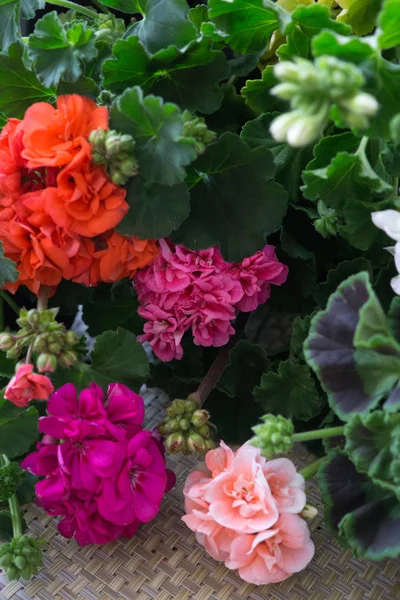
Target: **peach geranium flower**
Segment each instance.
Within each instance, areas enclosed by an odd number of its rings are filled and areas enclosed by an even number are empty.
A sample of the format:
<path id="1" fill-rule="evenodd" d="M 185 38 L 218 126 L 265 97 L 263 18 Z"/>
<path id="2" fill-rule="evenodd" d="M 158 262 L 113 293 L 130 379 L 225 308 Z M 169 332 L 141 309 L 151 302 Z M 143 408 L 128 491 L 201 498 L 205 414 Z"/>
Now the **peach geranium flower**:
<path id="1" fill-rule="evenodd" d="M 60 167 L 68 164 L 78 156 L 80 160 L 91 155 L 91 147 L 88 141 L 91 131 L 100 128 L 104 130 L 108 128 L 108 111 L 106 107 L 98 106 L 88 98 L 74 94 L 66 96 L 60 96 L 57 100 L 57 109 L 45 102 L 36 103 L 27 109 L 22 123 L 24 148 L 22 155 L 26 160 L 29 169 L 35 169 L 39 167 Z"/>
<path id="2" fill-rule="evenodd" d="M 296 573 L 304 569 L 314 556 L 314 545 L 310 538 L 309 530 L 306 522 L 298 515 L 285 513 L 280 515 L 279 519 L 272 529 L 261 532 L 256 535 L 238 535 L 232 542 L 230 549 L 230 556 L 225 565 L 231 569 L 238 569 L 240 577 L 245 581 L 258 585 L 281 582 Z"/>
<path id="3" fill-rule="evenodd" d="M 239 568 L 242 578 L 256 584 L 285 580 L 300 564 L 299 571 L 311 560 L 313 549 L 306 524 L 298 515 L 305 506 L 304 480 L 290 460 L 283 458 L 268 461 L 260 455 L 260 450 L 246 443 L 235 453 L 221 441 L 221 447 L 207 453 L 205 463 L 187 477 L 184 490 L 186 515 L 182 519 L 195 534 L 198 541 L 217 560 L 224 561 L 228 568 Z M 298 563 L 289 561 L 298 552 Z M 291 538 L 288 532 L 292 524 L 294 533 Z"/>
<path id="4" fill-rule="evenodd" d="M 4 395 L 5 398 L 13 403 L 17 406 L 22 407 L 27 406 L 30 401 L 34 399 L 39 400 L 47 400 L 52 392 L 54 391 L 54 387 L 50 380 L 47 376 L 41 375 L 33 372 L 33 364 L 21 364 L 16 373 L 7 386 Z"/>

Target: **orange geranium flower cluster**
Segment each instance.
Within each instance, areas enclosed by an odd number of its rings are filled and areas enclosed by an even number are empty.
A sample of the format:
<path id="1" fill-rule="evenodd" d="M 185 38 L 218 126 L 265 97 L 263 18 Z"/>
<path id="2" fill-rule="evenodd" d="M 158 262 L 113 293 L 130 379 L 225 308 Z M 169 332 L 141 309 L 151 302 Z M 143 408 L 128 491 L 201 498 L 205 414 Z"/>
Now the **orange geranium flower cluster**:
<path id="1" fill-rule="evenodd" d="M 36 103 L 27 110 L 23 120 L 10 119 L 0 134 L 0 239 L 3 243 L 5 254 L 17 264 L 19 275 L 18 282 L 7 284 L 7 288 L 14 293 L 21 283 L 37 294 L 41 285 L 57 286 L 63 278 L 87 285 L 96 285 L 100 282 L 112 283 L 126 277 L 133 277 L 137 269 L 146 265 L 158 254 L 155 242 L 121 235 L 114 229 L 130 208 L 125 199 L 126 191 L 109 180 L 103 167 L 94 164 L 91 159 L 91 144 L 87 141 L 92 130 L 108 128 L 108 109 L 95 104 L 92 100 L 78 95 L 59 96 L 56 108 L 46 103 Z"/>

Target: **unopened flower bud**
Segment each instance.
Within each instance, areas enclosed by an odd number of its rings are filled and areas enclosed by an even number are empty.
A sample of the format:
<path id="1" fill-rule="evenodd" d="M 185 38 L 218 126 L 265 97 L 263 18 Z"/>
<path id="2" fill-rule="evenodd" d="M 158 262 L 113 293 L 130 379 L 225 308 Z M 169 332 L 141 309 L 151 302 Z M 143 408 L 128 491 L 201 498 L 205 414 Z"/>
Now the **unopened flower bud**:
<path id="1" fill-rule="evenodd" d="M 94 164 L 103 164 L 105 163 L 105 159 L 103 155 L 99 152 L 97 151 L 93 151 L 92 156 L 92 160 Z"/>
<path id="2" fill-rule="evenodd" d="M 215 446 L 215 442 L 211 439 L 208 439 L 204 440 L 205 447 L 205 451 L 208 451 L 213 449 L 217 446 Z"/>
<path id="3" fill-rule="evenodd" d="M 166 432 L 167 433 L 179 432 L 181 430 L 180 423 L 180 419 L 176 418 L 172 419 L 170 419 L 165 421 L 163 425 Z"/>
<path id="4" fill-rule="evenodd" d="M 79 343 L 79 339 L 80 339 L 78 334 L 72 331 L 67 331 L 67 333 L 65 335 L 65 342 L 67 346 L 72 347 Z"/>
<path id="5" fill-rule="evenodd" d="M 22 349 L 22 348 L 16 346 L 8 350 L 6 354 L 7 358 L 14 359 L 18 359 L 21 353 Z"/>
<path id="6" fill-rule="evenodd" d="M 371 94 L 360 92 L 355 95 L 351 98 L 347 100 L 341 102 L 340 105 L 345 107 L 349 111 L 356 114 L 367 116 L 373 116 L 377 112 L 379 108 L 379 104 L 375 98 Z"/>
<path id="7" fill-rule="evenodd" d="M 30 325 L 34 326 L 38 325 L 41 319 L 41 317 L 40 312 L 35 309 L 31 309 L 30 311 L 29 309 L 27 316 L 27 320 Z"/>
<path id="8" fill-rule="evenodd" d="M 277 63 L 274 67 L 274 74 L 278 79 L 295 83 L 299 83 L 299 68 L 297 64 L 293 62 L 289 61 L 282 61 L 284 62 Z"/>
<path id="9" fill-rule="evenodd" d="M 193 413 L 191 420 L 192 424 L 196 427 L 201 427 L 201 426 L 206 424 L 209 420 L 209 416 L 210 416 L 207 410 L 201 409 L 196 409 Z"/>
<path id="10" fill-rule="evenodd" d="M 57 357 L 53 354 L 47 353 L 43 353 L 39 355 L 39 356 L 36 362 L 36 367 L 40 373 L 50 372 L 54 372 L 57 367 Z"/>
<path id="11" fill-rule="evenodd" d="M 4 332 L 0 334 L 0 349 L 4 351 L 5 351 L 9 350 L 13 348 L 15 344 L 14 336 L 7 332 Z"/>
<path id="12" fill-rule="evenodd" d="M 317 139 L 322 136 L 323 132 L 321 125 L 321 121 L 317 118 L 313 116 L 305 116 L 299 119 L 290 126 L 287 132 L 287 141 L 289 145 L 296 148 L 305 146 L 313 142 Z M 322 124 L 324 126 L 325 121 Z"/>
<path id="13" fill-rule="evenodd" d="M 120 147 L 121 151 L 128 152 L 132 152 L 135 146 L 135 142 L 132 136 L 127 134 L 123 134 L 120 138 Z"/>
<path id="14" fill-rule="evenodd" d="M 111 173 L 111 181 L 116 185 L 121 186 L 125 184 L 126 182 L 126 176 L 119 172 L 119 171 L 115 171 Z"/>
<path id="15" fill-rule="evenodd" d="M 126 177 L 130 177 L 136 175 L 138 172 L 138 163 L 135 157 L 131 156 L 131 157 L 127 158 L 122 162 L 121 162 L 119 166 L 120 172 L 126 176 Z"/>
<path id="16" fill-rule="evenodd" d="M 191 417 L 194 412 L 198 407 L 198 405 L 196 401 L 194 400 L 189 396 L 187 400 L 183 401 L 185 402 L 185 413 L 189 416 Z"/>
<path id="17" fill-rule="evenodd" d="M 298 92 L 298 86 L 294 84 L 285 82 L 277 85 L 273 87 L 270 91 L 272 95 L 276 96 L 284 100 L 291 100 Z"/>
<path id="18" fill-rule="evenodd" d="M 306 520 L 311 520 L 315 518 L 318 514 L 318 509 L 310 504 L 306 504 L 303 510 L 300 514 L 301 517 Z"/>
<path id="19" fill-rule="evenodd" d="M 190 424 L 188 420 L 184 418 L 181 418 L 179 422 L 179 428 L 181 431 L 185 431 L 189 430 L 190 426 Z"/>
<path id="20" fill-rule="evenodd" d="M 200 453 L 204 452 L 206 448 L 205 443 L 205 441 L 202 436 L 195 432 L 191 432 L 187 440 L 187 447 L 190 452 Z"/>
<path id="21" fill-rule="evenodd" d="M 114 131 L 109 131 L 106 137 L 105 144 L 105 148 L 108 156 L 111 156 L 118 153 L 120 150 L 120 137 L 118 133 Z"/>
<path id="22" fill-rule="evenodd" d="M 33 351 L 36 353 L 40 353 L 46 351 L 47 347 L 47 342 L 48 334 L 43 333 L 36 336 L 33 346 Z"/>
<path id="23" fill-rule="evenodd" d="M 185 400 L 175 399 L 168 408 L 167 411 L 168 414 L 171 414 L 171 416 L 178 415 L 183 415 L 185 412 Z"/>
<path id="24" fill-rule="evenodd" d="M 90 133 L 89 140 L 90 144 L 94 145 L 92 146 L 102 147 L 104 144 L 106 136 L 106 131 L 102 129 L 96 129 L 98 130 L 94 130 Z"/>
<path id="25" fill-rule="evenodd" d="M 210 437 L 211 435 L 210 427 L 206 424 L 204 425 L 196 428 L 196 431 L 205 439 Z"/>
<path id="26" fill-rule="evenodd" d="M 57 355 L 61 352 L 62 348 L 61 344 L 57 342 L 53 342 L 51 343 L 50 343 L 48 348 L 50 353 Z"/>
<path id="27" fill-rule="evenodd" d="M 61 367 L 67 368 L 71 366 L 75 363 L 76 363 L 78 359 L 76 353 L 70 350 L 65 350 L 57 357 L 58 359 L 58 363 L 59 363 Z"/>
<path id="28" fill-rule="evenodd" d="M 263 416 L 263 423 L 253 427 L 253 432 L 257 435 L 249 441 L 254 446 L 261 448 L 263 456 L 270 457 L 282 453 L 288 452 L 292 446 L 292 437 L 294 430 L 292 421 L 280 415 L 268 415 Z"/>
<path id="29" fill-rule="evenodd" d="M 170 453 L 170 454 L 174 454 L 178 452 L 184 452 L 186 449 L 186 445 L 184 436 L 180 432 L 176 432 L 170 434 L 165 441 L 165 445 L 166 451 Z"/>

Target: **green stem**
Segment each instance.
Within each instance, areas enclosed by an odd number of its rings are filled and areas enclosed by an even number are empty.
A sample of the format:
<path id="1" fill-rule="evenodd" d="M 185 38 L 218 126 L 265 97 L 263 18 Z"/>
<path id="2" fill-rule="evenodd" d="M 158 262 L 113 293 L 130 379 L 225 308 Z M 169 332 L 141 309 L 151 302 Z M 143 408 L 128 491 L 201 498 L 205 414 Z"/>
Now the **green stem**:
<path id="1" fill-rule="evenodd" d="M 316 475 L 320 467 L 326 460 L 326 456 L 316 460 L 299 471 L 299 473 L 303 476 L 306 481 Z"/>
<path id="2" fill-rule="evenodd" d="M 52 0 L 46 3 L 74 10 L 90 18 L 97 19 L 98 14 L 95 10 L 82 6 L 73 2 L 69 0 Z"/>
<path id="3" fill-rule="evenodd" d="M 0 290 L 0 296 L 13 310 L 18 316 L 20 312 L 20 310 L 18 306 L 15 301 L 11 298 L 7 292 L 3 290 Z"/>
<path id="4" fill-rule="evenodd" d="M 93 4 L 101 11 L 106 14 L 110 14 L 110 12 L 107 7 L 102 4 L 99 0 L 91 0 L 92 4 Z"/>
<path id="5" fill-rule="evenodd" d="M 369 140 L 370 139 L 366 136 L 363 136 L 363 137 L 360 142 L 359 146 L 356 152 L 356 154 L 360 154 L 364 153 L 368 144 Z"/>
<path id="6" fill-rule="evenodd" d="M 8 500 L 13 529 L 13 537 L 16 538 L 22 536 L 22 525 L 20 512 L 17 497 L 15 492 Z M 2 455 L 2 460 L 1 461 L 6 467 L 10 462 L 6 455 Z"/>
<path id="7" fill-rule="evenodd" d="M 292 438 L 293 442 L 301 442 L 328 438 L 343 435 L 345 426 L 337 426 L 339 427 L 334 427 L 318 430 L 309 431 L 298 433 L 293 434 Z"/>

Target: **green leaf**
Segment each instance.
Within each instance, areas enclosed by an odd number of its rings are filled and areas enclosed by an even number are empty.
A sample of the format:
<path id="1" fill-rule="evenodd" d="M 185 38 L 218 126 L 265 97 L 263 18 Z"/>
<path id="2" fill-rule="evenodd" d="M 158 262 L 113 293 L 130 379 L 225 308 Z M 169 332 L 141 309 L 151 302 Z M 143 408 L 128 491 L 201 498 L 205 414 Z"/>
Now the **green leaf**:
<path id="1" fill-rule="evenodd" d="M 370 86 L 366 90 L 374 95 L 382 108 L 377 113 L 371 120 L 371 128 L 374 136 L 386 139 L 390 139 L 390 130 L 389 126 L 391 118 L 396 114 L 400 112 L 400 95 L 398 91 L 400 88 L 400 65 L 388 61 L 380 57 L 376 57 L 375 80 L 372 81 Z"/>
<path id="2" fill-rule="evenodd" d="M 341 0 L 340 4 L 345 7 L 337 17 L 337 20 L 346 23 L 351 26 L 355 35 L 362 36 L 366 35 L 372 32 L 375 26 L 377 15 L 381 6 L 382 0 L 346 0 L 345 2 Z"/>
<path id="3" fill-rule="evenodd" d="M 138 11 L 144 16 L 141 20 L 135 23 L 130 29 L 130 33 L 137 36 L 150 53 L 155 53 L 171 45 L 181 48 L 185 47 L 189 43 L 196 37 L 196 29 L 192 22 L 187 18 L 188 12 L 188 6 L 186 0 L 145 0 L 138 3 Z"/>
<path id="4" fill-rule="evenodd" d="M 167 186 L 156 183 L 148 183 L 138 176 L 131 179 L 127 186 L 127 195 L 126 199 L 130 206 L 128 213 L 117 227 L 117 231 L 130 236 L 135 235 L 142 239 L 158 239 L 168 236 L 177 229 L 188 216 L 190 211 L 190 199 L 188 190 L 185 183 Z"/>
<path id="5" fill-rule="evenodd" d="M 142 346 L 136 341 L 136 337 L 133 333 L 122 328 L 118 328 L 116 332 L 112 331 L 107 331 L 98 336 L 91 357 L 92 362 L 91 369 L 110 382 L 120 382 L 134 389 L 138 389 L 148 376 L 149 372 L 149 367 L 146 353 Z"/>
<path id="6" fill-rule="evenodd" d="M 94 100 L 96 100 L 99 93 L 99 87 L 93 79 L 85 76 L 81 76 L 76 82 L 68 82 L 60 81 L 57 90 L 57 95 L 67 95 L 72 93 L 77 94 L 88 97 Z"/>
<path id="7" fill-rule="evenodd" d="M 214 143 L 209 145 L 204 153 L 193 165 L 195 175 L 191 191 L 191 213 L 175 234 L 175 240 L 191 248 L 206 248 L 219 243 L 224 257 L 231 261 L 237 261 L 254 253 L 265 245 L 265 234 L 277 230 L 286 211 L 287 199 L 285 191 L 279 184 L 267 180 L 273 176 L 274 170 L 272 155 L 266 148 L 258 148 L 251 150 L 240 137 L 231 133 L 225 133 Z"/>
<path id="8" fill-rule="evenodd" d="M 378 34 L 378 45 L 380 49 L 388 49 L 400 44 L 399 13 L 400 15 L 400 0 L 385 0 L 382 10 L 379 15 L 378 20 L 379 33 Z"/>
<path id="9" fill-rule="evenodd" d="M 333 451 L 329 456 L 327 462 L 323 465 L 318 474 L 322 497 L 325 507 L 325 520 L 329 527 L 344 540 L 358 556 L 373 560 L 381 560 L 387 557 L 397 557 L 400 551 L 400 521 L 397 498 L 385 492 L 371 482 L 366 475 L 358 472 L 353 464 L 343 452 Z"/>
<path id="10" fill-rule="evenodd" d="M 357 151 L 361 140 L 350 132 L 346 132 L 337 135 L 327 136 L 321 139 L 321 141 L 316 144 L 313 151 L 314 159 L 307 164 L 306 171 L 319 169 L 327 166 L 332 159 L 339 153 L 344 152 L 353 153 Z"/>
<path id="11" fill-rule="evenodd" d="M 326 310 L 318 312 L 312 321 L 309 335 L 304 345 L 304 355 L 310 367 L 314 370 L 327 394 L 330 406 L 341 419 L 345 421 L 354 413 L 368 412 L 377 405 L 393 383 L 393 369 L 399 368 L 399 357 L 393 356 L 393 346 L 386 344 L 388 332 L 385 316 L 369 281 L 368 273 L 362 272 L 350 277 L 338 286 L 337 291 L 330 296 Z"/>
<path id="12" fill-rule="evenodd" d="M 95 46 L 96 40 L 93 29 L 88 29 L 85 22 L 76 22 L 65 28 L 54 10 L 36 22 L 34 33 L 29 36 L 26 51 L 27 59 L 33 67 L 41 83 L 48 87 L 56 86 L 61 79 L 65 81 L 76 82 L 82 74 L 81 62 L 93 60 L 97 55 L 97 50 Z"/>
<path id="13" fill-rule="evenodd" d="M 0 47 L 2 53 L 6 53 L 10 45 L 19 39 L 19 9 L 20 5 L 18 0 L 0 0 L 0 19 L 1 23 L 0 32 Z"/>
<path id="14" fill-rule="evenodd" d="M 331 31 L 323 31 L 313 38 L 311 43 L 313 56 L 315 57 L 327 55 L 336 57 L 339 59 L 351 62 L 357 65 L 366 61 L 372 58 L 377 54 L 373 42 L 373 38 L 364 39 L 355 37 L 346 37 L 338 35 Z"/>
<path id="15" fill-rule="evenodd" d="M 22 455 L 29 451 L 31 447 L 39 438 L 38 423 L 38 412 L 35 407 L 31 406 L 28 408 L 19 408 L 7 400 L 0 408 L 0 454 L 6 454 L 10 458 Z"/>
<path id="16" fill-rule="evenodd" d="M 290 342 L 290 354 L 301 360 L 304 360 L 303 346 L 309 332 L 311 321 L 313 314 L 311 315 L 306 315 L 305 317 L 297 316 L 294 320 L 292 324 Z"/>
<path id="17" fill-rule="evenodd" d="M 94 337 L 108 330 L 116 330 L 119 326 L 136 334 L 141 333 L 143 328 L 143 320 L 138 316 L 137 311 L 139 305 L 131 282 L 122 281 L 111 286 L 105 284 L 97 287 L 94 293 L 92 301 L 86 302 L 83 306 L 83 319 L 88 328 L 89 335 Z"/>
<path id="18" fill-rule="evenodd" d="M 323 401 L 320 397 L 310 370 L 306 365 L 297 364 L 290 360 L 280 362 L 277 373 L 268 372 L 263 375 L 259 386 L 255 388 L 253 393 L 256 401 L 260 403 L 265 412 L 282 415 L 287 418 L 302 420 L 307 421 L 320 413 L 323 407 Z"/>
<path id="19" fill-rule="evenodd" d="M 45 8 L 45 0 L 20 0 L 21 14 L 22 18 L 29 20 L 35 18 L 35 11 L 41 9 Z"/>
<path id="20" fill-rule="evenodd" d="M 245 340 L 240 340 L 229 353 L 229 361 L 217 385 L 217 388 L 232 398 L 237 397 L 241 395 L 248 402 L 254 387 L 259 384 L 261 378 L 264 372 L 270 368 L 270 361 L 266 356 L 265 351 L 258 345 Z"/>
<path id="21" fill-rule="evenodd" d="M 400 343 L 400 297 L 395 296 L 391 302 L 388 314 L 388 324 L 391 335 Z"/>
<path id="22" fill-rule="evenodd" d="M 283 29 L 290 19 L 288 13 L 268 0 L 236 0 L 229 2 L 222 0 L 209 0 L 209 13 L 210 19 L 227 36 L 227 43 L 235 50 L 242 53 L 253 53 L 261 51 L 266 47 L 273 32 L 278 29 Z"/>
<path id="23" fill-rule="evenodd" d="M 11 359 L 7 357 L 5 351 L 0 351 L 0 377 L 2 377 L 10 379 L 14 376 L 15 372 L 16 360 Z"/>
<path id="24" fill-rule="evenodd" d="M 136 141 L 135 151 L 139 161 L 141 174 L 146 180 L 166 185 L 172 185 L 182 182 L 186 176 L 184 167 L 196 158 L 195 138 L 183 137 L 184 121 L 179 107 L 170 103 L 164 103 L 162 98 L 151 95 L 144 97 L 142 90 L 138 86 L 125 91 L 114 103 L 111 110 L 111 126 L 121 132 L 132 135 Z"/>
<path id="25" fill-rule="evenodd" d="M 114 58 L 105 61 L 102 68 L 104 86 L 117 93 L 123 92 L 127 87 L 140 86 L 145 93 L 152 92 L 163 97 L 165 101 L 175 102 L 181 107 L 210 114 L 219 108 L 223 96 L 218 84 L 222 80 L 228 76 L 228 65 L 224 54 L 219 50 L 210 49 L 210 38 L 203 38 L 190 44 L 186 49 L 181 51 L 173 46 L 159 52 L 152 56 L 147 52 L 137 37 L 132 36 L 125 40 L 118 40 L 113 47 Z"/>
<path id="26" fill-rule="evenodd" d="M 396 425 L 393 420 L 392 416 L 382 411 L 377 410 L 370 414 L 364 415 L 352 415 L 345 427 L 346 444 L 345 449 L 359 472 L 367 473 L 376 484 L 386 489 L 392 490 L 400 499 L 400 485 L 393 480 L 391 466 L 392 468 L 393 455 L 391 449 L 392 436 L 395 430 Z"/>
<path id="27" fill-rule="evenodd" d="M 349 200 L 364 201 L 372 198 L 372 193 L 386 195 L 392 191 L 392 187 L 377 175 L 370 166 L 363 154 L 351 154 L 347 152 L 339 152 L 326 167 L 312 170 L 308 168 L 303 172 L 303 178 L 305 185 L 301 188 L 305 197 L 313 201 L 318 197 L 322 199 L 326 205 L 340 211 Z"/>
<path id="28" fill-rule="evenodd" d="M 140 0 L 101 0 L 101 4 L 119 11 L 133 14 L 141 12 L 141 4 Z M 143 4 L 145 4 L 145 0 L 144 0 Z"/>
<path id="29" fill-rule="evenodd" d="M 306 58 L 309 56 L 311 41 L 322 30 L 331 30 L 344 35 L 351 33 L 351 28 L 346 25 L 331 18 L 331 12 L 329 8 L 320 4 L 312 4 L 305 6 L 298 6 L 291 15 L 291 21 L 286 28 L 285 32 L 287 41 L 278 48 L 277 54 L 281 60 L 290 60 L 296 56 Z"/>
<path id="30" fill-rule="evenodd" d="M 277 80 L 274 75 L 273 66 L 269 65 L 263 71 L 261 79 L 252 80 L 248 80 L 241 92 L 250 108 L 257 113 L 261 113 L 272 112 L 281 108 L 282 102 L 275 96 L 270 93 L 271 88 L 277 84 Z"/>
<path id="31" fill-rule="evenodd" d="M 13 526 L 12 521 L 11 514 L 9 510 L 0 510 L 0 540 L 7 542 L 11 541 L 13 537 Z"/>
<path id="32" fill-rule="evenodd" d="M 350 276 L 358 273 L 362 271 L 365 271 L 372 275 L 371 262 L 363 257 L 359 257 L 352 260 L 341 261 L 337 266 L 329 271 L 325 282 L 320 283 L 317 287 L 314 294 L 314 299 L 319 306 L 325 306 L 331 294 L 335 292 L 340 283 L 341 283 Z"/>
<path id="33" fill-rule="evenodd" d="M 22 47 L 19 43 L 15 43 L 10 46 L 8 56 L 0 53 L 0 80 L 2 84 L 0 88 L 0 105 L 2 110 L 6 115 L 18 118 L 23 117 L 25 111 L 32 103 L 43 101 L 45 102 L 54 100 L 56 94 L 55 90 L 45 88 L 38 80 L 35 74 L 31 71 L 25 68 L 22 61 Z"/>
<path id="34" fill-rule="evenodd" d="M 19 273 L 14 262 L 8 258 L 5 257 L 4 254 L 3 244 L 0 240 L 0 286 L 4 286 L 8 282 L 13 282 L 18 279 Z"/>

